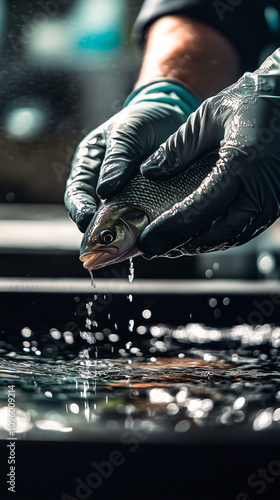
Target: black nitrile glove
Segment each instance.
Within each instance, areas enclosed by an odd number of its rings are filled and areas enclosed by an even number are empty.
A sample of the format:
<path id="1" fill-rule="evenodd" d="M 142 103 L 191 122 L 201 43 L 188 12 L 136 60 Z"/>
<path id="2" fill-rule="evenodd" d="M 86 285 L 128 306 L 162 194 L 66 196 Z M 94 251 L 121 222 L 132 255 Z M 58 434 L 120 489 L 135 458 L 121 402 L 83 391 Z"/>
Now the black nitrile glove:
<path id="1" fill-rule="evenodd" d="M 100 199 L 110 197 L 122 188 L 133 174 L 137 166 L 154 151 L 186 120 L 190 113 L 198 107 L 199 101 L 187 88 L 174 80 L 164 79 L 154 81 L 132 92 L 126 101 L 124 109 L 88 135 L 80 144 L 75 154 L 70 175 L 67 183 L 65 195 L 65 205 L 71 217 L 76 223 L 81 231 L 85 231 L 99 203 Z"/>
<path id="2" fill-rule="evenodd" d="M 173 253 L 178 255 L 200 253 L 225 249 L 242 244 L 250 240 L 271 225 L 279 217 L 280 197 L 280 49 L 278 49 L 253 73 L 245 73 L 238 82 L 203 103 L 176 132 L 148 159 L 141 165 L 141 172 L 151 180 L 166 179 L 185 169 L 197 159 L 209 152 L 219 148 L 219 159 L 211 173 L 197 191 L 153 222 L 144 230 L 139 239 L 139 249 L 147 259 L 165 254 L 178 247 Z"/>

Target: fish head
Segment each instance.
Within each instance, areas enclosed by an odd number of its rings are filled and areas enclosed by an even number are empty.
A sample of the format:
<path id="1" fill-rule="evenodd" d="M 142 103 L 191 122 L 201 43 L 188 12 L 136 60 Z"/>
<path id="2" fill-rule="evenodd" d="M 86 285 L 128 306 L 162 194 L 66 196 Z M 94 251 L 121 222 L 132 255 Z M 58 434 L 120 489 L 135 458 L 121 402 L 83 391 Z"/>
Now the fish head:
<path id="1" fill-rule="evenodd" d="M 137 243 L 138 238 L 140 234 L 150 221 L 149 215 L 142 209 L 135 207 L 127 207 L 120 209 L 116 206 L 112 206 L 109 208 L 104 207 L 100 208 L 93 218 L 89 225 L 81 243 L 80 258 L 85 268 L 93 270 L 101 268 L 111 264 L 120 262 L 129 258 L 134 257 L 139 254 Z"/>

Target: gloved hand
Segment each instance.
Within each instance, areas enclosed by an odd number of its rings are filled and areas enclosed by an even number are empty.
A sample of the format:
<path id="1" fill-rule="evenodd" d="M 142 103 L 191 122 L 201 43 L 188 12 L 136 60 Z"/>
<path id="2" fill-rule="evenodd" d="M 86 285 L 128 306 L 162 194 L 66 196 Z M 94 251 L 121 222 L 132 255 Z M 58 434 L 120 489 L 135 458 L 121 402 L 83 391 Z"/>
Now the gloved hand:
<path id="1" fill-rule="evenodd" d="M 165 179 L 178 173 L 209 152 L 219 148 L 219 158 L 213 170 L 197 191 L 153 222 L 143 231 L 138 241 L 139 249 L 146 258 L 165 254 L 176 247 L 175 255 L 200 253 L 225 249 L 245 243 L 260 233 L 273 223 L 279 217 L 280 197 L 280 49 L 278 49 L 253 73 L 245 73 L 238 82 L 203 103 L 176 132 L 149 158 L 143 163 L 140 169 L 143 175 L 150 179 Z"/>
<path id="2" fill-rule="evenodd" d="M 163 79 L 154 81 L 132 92 L 126 101 L 123 109 L 102 125 L 85 137 L 78 147 L 73 160 L 71 172 L 67 183 L 65 195 L 65 205 L 70 215 L 81 231 L 85 231 L 100 201 L 100 197 L 104 199 L 111 196 L 123 186 L 133 174 L 136 167 L 153 152 L 176 130 L 199 105 L 198 98 L 191 93 L 184 85 L 174 80 Z"/>

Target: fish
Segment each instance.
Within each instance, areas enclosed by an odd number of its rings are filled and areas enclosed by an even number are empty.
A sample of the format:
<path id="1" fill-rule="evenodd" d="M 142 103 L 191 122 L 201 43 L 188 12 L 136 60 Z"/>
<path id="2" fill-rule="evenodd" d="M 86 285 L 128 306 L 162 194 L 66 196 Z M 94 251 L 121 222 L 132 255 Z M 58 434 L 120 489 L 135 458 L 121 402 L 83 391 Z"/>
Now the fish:
<path id="1" fill-rule="evenodd" d="M 149 224 L 166 211 L 170 210 L 175 204 L 181 202 L 198 188 L 212 170 L 218 158 L 218 149 L 195 161 L 195 162 L 183 171 L 173 177 L 163 180 L 153 181 L 146 178 L 138 171 L 119 192 L 110 199 L 102 200 L 87 229 L 81 243 L 80 258 L 85 269 L 94 270 L 135 257 L 140 254 L 137 244 L 138 237 Z"/>

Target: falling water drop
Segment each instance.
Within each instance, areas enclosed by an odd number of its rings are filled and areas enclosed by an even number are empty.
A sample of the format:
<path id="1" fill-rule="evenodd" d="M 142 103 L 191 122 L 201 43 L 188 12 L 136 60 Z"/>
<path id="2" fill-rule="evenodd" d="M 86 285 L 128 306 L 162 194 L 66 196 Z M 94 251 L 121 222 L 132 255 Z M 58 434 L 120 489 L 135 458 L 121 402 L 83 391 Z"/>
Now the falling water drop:
<path id="1" fill-rule="evenodd" d="M 132 332 L 134 327 L 134 320 L 132 319 L 129 320 L 129 324 L 128 328 L 130 332 Z"/>
<path id="2" fill-rule="evenodd" d="M 133 260 L 131 257 L 129 260 L 129 272 L 128 279 L 131 284 L 134 279 L 134 269 Z"/>
<path id="3" fill-rule="evenodd" d="M 94 288 L 96 288 L 95 279 L 94 281 L 93 273 L 91 269 L 88 270 L 91 278 L 91 286 Z"/>

